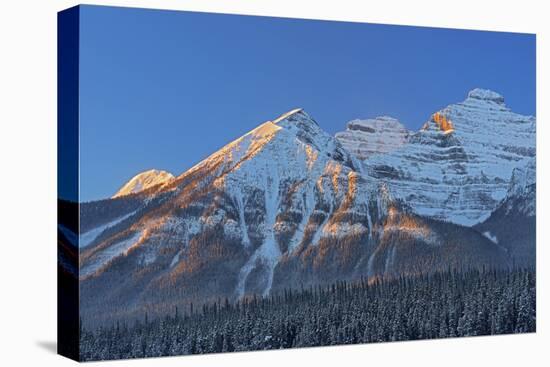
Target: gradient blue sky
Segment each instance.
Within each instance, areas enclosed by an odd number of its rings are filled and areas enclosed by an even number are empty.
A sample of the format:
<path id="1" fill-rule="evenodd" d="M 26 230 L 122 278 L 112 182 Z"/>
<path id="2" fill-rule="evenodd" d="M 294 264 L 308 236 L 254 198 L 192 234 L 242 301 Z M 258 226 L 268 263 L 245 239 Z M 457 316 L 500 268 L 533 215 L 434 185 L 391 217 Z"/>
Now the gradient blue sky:
<path id="1" fill-rule="evenodd" d="M 288 19 L 106 7 L 83 6 L 81 10 L 80 103 L 80 192 L 82 202 L 108 197 L 136 173 L 152 168 L 165 169 L 177 175 L 229 142 L 262 123 L 296 107 L 303 107 L 329 134 L 342 130 L 350 119 L 389 115 L 398 118 L 410 129 L 418 129 L 432 113 L 449 104 L 463 100 L 470 89 L 481 87 L 501 92 L 514 112 L 535 115 L 535 35 Z"/>

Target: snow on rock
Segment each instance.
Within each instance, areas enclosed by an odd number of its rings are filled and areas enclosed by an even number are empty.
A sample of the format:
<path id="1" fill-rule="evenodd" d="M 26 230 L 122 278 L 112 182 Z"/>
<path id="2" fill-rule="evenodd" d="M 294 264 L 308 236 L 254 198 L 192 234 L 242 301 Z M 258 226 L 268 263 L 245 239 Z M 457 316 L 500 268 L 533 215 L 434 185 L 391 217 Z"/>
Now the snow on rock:
<path id="1" fill-rule="evenodd" d="M 140 192 L 154 186 L 167 183 L 172 181 L 174 177 L 171 173 L 160 170 L 153 169 L 140 173 L 132 178 L 117 191 L 112 197 L 113 198 L 136 193 Z"/>
<path id="2" fill-rule="evenodd" d="M 142 238 L 142 232 L 136 232 L 128 237 L 104 249 L 97 251 L 85 265 L 80 268 L 80 277 L 85 277 L 96 272 L 106 265 L 115 258 L 124 254 Z"/>
<path id="3" fill-rule="evenodd" d="M 84 248 L 91 244 L 97 237 L 107 229 L 114 226 L 135 214 L 137 212 L 135 211 L 127 214 L 118 218 L 117 218 L 112 221 L 92 229 L 84 233 L 81 233 L 79 237 L 79 247 Z"/>
<path id="4" fill-rule="evenodd" d="M 483 231 L 483 235 L 494 243 L 497 244 L 498 244 L 498 238 L 489 231 L 485 231 L 484 233 Z"/>
<path id="5" fill-rule="evenodd" d="M 348 122 L 346 131 L 336 133 L 335 137 L 339 140 L 346 149 L 361 159 L 365 159 L 375 154 L 382 153 L 388 153 L 400 147 L 406 143 L 410 133 L 398 120 L 388 116 L 383 116 L 372 119 L 360 120 L 358 119 Z"/>

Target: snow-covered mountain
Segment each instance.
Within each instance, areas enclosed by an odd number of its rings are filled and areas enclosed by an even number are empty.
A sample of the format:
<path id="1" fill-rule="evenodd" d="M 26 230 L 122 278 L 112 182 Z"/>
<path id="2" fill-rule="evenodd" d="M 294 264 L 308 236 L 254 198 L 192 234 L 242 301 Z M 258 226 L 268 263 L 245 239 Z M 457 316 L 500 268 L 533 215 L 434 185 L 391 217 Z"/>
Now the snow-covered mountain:
<path id="1" fill-rule="evenodd" d="M 175 178 L 171 173 L 161 170 L 152 169 L 138 174 L 132 178 L 117 191 L 112 197 L 113 198 L 131 194 L 134 194 L 158 185 L 165 184 L 173 180 Z"/>
<path id="2" fill-rule="evenodd" d="M 306 235 L 314 245 L 325 235 L 338 235 L 343 221 L 336 223 L 329 220 L 334 213 L 344 214 L 354 210 L 352 214 L 361 216 L 366 225 L 356 224 L 352 233 L 366 233 L 369 229 L 367 223 L 372 222 L 367 205 L 372 197 L 379 217 L 385 211 L 384 196 L 377 193 L 377 184 L 361 178 L 358 169 L 360 165 L 335 139 L 327 134 L 304 112 L 300 109 L 291 111 L 272 121 L 268 121 L 240 138 L 230 143 L 173 181 L 166 189 L 172 196 L 168 203 L 171 208 L 184 208 L 189 214 L 182 217 L 177 211 L 133 224 L 132 237 L 113 246 L 109 246 L 103 251 L 92 251 L 83 255 L 82 275 L 87 275 L 107 264 L 119 250 L 124 251 L 151 236 L 149 229 L 152 225 L 172 232 L 178 243 L 210 229 L 220 229 L 224 236 L 239 241 L 244 249 L 254 249 L 252 258 L 242 269 L 237 293 L 244 293 L 244 283 L 255 266 L 260 263 L 268 267 L 268 277 L 262 293 L 269 292 L 273 268 L 282 255 L 282 249 L 292 251 L 300 245 Z M 120 222 L 118 218 L 109 223 L 103 224 L 100 228 L 113 228 Z M 356 208 L 351 206 L 355 198 L 360 199 Z M 151 255 L 146 257 L 150 262 L 155 251 L 146 251 Z M 279 247 L 278 241 L 283 236 L 286 242 Z M 95 240 L 89 238 L 84 234 L 82 238 L 91 243 Z M 177 265 L 179 256 L 173 258 L 173 266 Z"/>
<path id="3" fill-rule="evenodd" d="M 370 175 L 386 183 L 394 197 L 404 199 L 418 214 L 469 226 L 485 220 L 506 195 L 513 171 L 524 159 L 535 157 L 535 118 L 514 113 L 505 104 L 502 96 L 492 91 L 474 88 L 463 102 L 451 105 L 433 114 L 428 122 L 420 130 L 409 137 L 407 144 L 386 154 L 373 155 L 364 161 L 366 168 Z"/>
<path id="4" fill-rule="evenodd" d="M 147 306 L 160 313 L 174 305 L 209 301 L 224 297 L 234 299 L 253 294 L 266 295 L 289 288 L 333 282 L 340 279 L 418 274 L 440 270 L 487 266 L 508 266 L 509 259 L 502 249 L 473 229 L 436 221 L 410 213 L 407 207 L 393 198 L 387 184 L 364 173 L 361 162 L 347 152 L 339 141 L 328 134 L 303 110 L 297 109 L 265 123 L 225 146 L 186 172 L 155 190 L 142 191 L 132 195 L 81 205 L 81 229 L 84 225 L 87 244 L 80 252 L 81 307 L 84 318 L 98 321 L 121 309 L 139 313 Z"/>
<path id="5" fill-rule="evenodd" d="M 365 159 L 375 154 L 384 153 L 388 153 L 402 146 L 407 142 L 410 132 L 396 119 L 386 116 L 382 116 L 372 119 L 362 120 L 358 119 L 348 122 L 346 130 L 342 132 L 338 132 L 335 136 L 349 152 L 355 155 L 360 159 Z"/>

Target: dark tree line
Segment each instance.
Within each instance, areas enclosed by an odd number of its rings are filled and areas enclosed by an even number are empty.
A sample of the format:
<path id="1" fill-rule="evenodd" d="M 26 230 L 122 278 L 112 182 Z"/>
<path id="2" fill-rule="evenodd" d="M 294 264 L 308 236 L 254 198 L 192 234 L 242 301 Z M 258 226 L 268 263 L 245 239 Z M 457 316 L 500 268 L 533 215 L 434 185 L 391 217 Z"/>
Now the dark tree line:
<path id="1" fill-rule="evenodd" d="M 339 282 L 327 287 L 314 287 L 297 291 L 288 290 L 267 298 L 252 297 L 235 303 L 221 301 L 195 309 L 191 306 L 184 312 L 175 308 L 173 315 L 153 320 L 144 315 L 143 320 L 132 325 L 120 324 L 92 331 L 81 328 L 81 360 L 96 360 L 271 349 L 453 337 L 532 332 L 536 330 L 535 289 L 535 274 L 531 270 L 510 271 L 472 271 L 464 273 L 450 272 L 391 280 Z"/>

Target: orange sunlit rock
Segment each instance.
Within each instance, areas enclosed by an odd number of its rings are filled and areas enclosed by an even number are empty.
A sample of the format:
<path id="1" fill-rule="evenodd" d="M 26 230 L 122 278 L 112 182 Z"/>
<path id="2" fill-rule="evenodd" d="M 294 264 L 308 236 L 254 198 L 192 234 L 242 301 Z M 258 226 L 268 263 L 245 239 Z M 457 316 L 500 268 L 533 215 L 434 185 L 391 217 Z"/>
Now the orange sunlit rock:
<path id="1" fill-rule="evenodd" d="M 437 112 L 432 116 L 432 120 L 436 123 L 440 130 L 445 132 L 446 133 L 454 131 L 454 128 L 452 123 L 450 119 L 449 119 L 444 115 L 439 112 Z"/>

